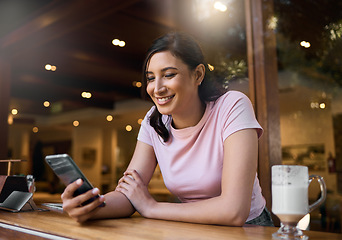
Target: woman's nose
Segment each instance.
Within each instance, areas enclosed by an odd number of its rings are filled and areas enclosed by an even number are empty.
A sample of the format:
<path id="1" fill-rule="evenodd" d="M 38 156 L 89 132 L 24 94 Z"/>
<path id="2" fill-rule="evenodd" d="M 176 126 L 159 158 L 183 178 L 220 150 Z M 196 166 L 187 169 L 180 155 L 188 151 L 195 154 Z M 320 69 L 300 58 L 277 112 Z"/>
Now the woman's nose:
<path id="1" fill-rule="evenodd" d="M 166 87 L 161 79 L 156 79 L 155 81 L 155 85 L 154 92 L 155 94 L 159 94 L 165 92 L 167 88 Z"/>

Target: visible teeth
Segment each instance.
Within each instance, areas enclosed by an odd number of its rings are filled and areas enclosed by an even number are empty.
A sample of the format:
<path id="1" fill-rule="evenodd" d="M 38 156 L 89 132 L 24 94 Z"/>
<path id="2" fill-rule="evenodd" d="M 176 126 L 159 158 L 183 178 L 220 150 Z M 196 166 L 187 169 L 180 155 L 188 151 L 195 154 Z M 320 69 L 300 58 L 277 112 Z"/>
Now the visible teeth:
<path id="1" fill-rule="evenodd" d="M 168 97 L 162 98 L 157 99 L 162 102 L 166 101 L 172 98 L 172 96 Z"/>

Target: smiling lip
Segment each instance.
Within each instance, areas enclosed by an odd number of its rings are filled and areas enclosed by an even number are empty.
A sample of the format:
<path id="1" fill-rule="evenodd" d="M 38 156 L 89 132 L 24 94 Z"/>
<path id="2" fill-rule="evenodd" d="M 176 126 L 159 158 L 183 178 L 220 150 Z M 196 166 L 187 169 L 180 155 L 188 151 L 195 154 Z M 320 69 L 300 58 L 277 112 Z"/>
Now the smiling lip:
<path id="1" fill-rule="evenodd" d="M 171 100 L 174 96 L 173 94 L 172 96 L 164 97 L 156 97 L 157 102 L 159 105 L 163 105 L 171 101 Z"/>

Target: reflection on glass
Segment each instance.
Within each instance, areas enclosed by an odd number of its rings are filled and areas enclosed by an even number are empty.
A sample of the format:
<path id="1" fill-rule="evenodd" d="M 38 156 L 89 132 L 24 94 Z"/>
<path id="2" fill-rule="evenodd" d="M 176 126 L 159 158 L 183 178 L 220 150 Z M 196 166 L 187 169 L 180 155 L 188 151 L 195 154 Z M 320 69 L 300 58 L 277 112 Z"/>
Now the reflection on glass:
<path id="1" fill-rule="evenodd" d="M 323 0 L 309 1 L 274 0 L 275 15 L 279 18 L 275 30 L 277 35 L 278 73 L 280 100 L 280 111 L 281 137 L 283 153 L 283 164 L 307 165 L 311 174 L 317 174 L 323 176 L 327 184 L 328 194 L 326 202 L 319 208 L 311 213 L 310 230 L 341 232 L 341 216 L 337 216 L 335 209 L 342 209 L 341 195 L 342 191 L 342 141 L 341 137 L 342 129 L 342 64 L 341 60 L 342 48 L 342 1 L 334 0 L 328 2 Z M 319 187 L 311 186 L 309 193 L 309 201 L 315 201 L 319 196 Z M 334 159 L 335 172 L 330 171 L 328 165 L 329 159 Z"/>
<path id="2" fill-rule="evenodd" d="M 21 117 L 38 118 L 39 134 L 32 134 L 31 128 L 27 131 L 17 134 L 24 122 L 14 121 L 8 142 L 17 144 L 10 147 L 12 156 L 29 156 L 29 147 L 39 140 L 44 143 L 44 154 L 49 153 L 53 154 L 55 150 L 72 153 L 76 159 L 81 157 L 77 150 L 88 144 L 96 148 L 103 158 L 97 166 L 107 165 L 111 172 L 105 175 L 99 175 L 100 171 L 91 171 L 92 176 L 99 181 L 98 186 L 109 185 L 113 189 L 114 179 L 120 178 L 133 153 L 137 135 L 142 119 L 150 107 L 144 104 L 142 108 L 130 99 L 131 95 L 137 98 L 141 87 L 140 76 L 143 55 L 154 38 L 174 29 L 191 33 L 202 46 L 211 74 L 220 79 L 228 89 L 241 91 L 248 95 L 249 91 L 246 46 L 245 15 L 244 0 L 190 0 L 188 1 L 140 1 L 125 5 L 126 7 L 112 15 L 108 13 L 93 20 L 91 24 L 78 23 L 85 26 L 55 39 L 51 44 L 47 39 L 45 45 L 35 48 L 36 58 L 44 62 L 38 65 L 45 70 L 49 73 L 35 78 L 35 71 L 26 73 L 26 67 L 17 71 L 19 76 L 28 83 L 37 83 L 31 87 L 45 82 L 57 87 L 54 92 L 59 94 L 54 98 L 51 94 L 35 96 L 40 108 L 34 108 L 35 112 L 28 115 L 19 107 Z M 107 120 L 108 106 L 115 117 L 109 117 L 111 124 L 102 124 Z M 45 109 L 41 102 L 47 99 L 51 100 L 49 108 Z M 273 29 L 278 23 L 275 17 L 270 23 Z M 46 181 L 54 182 L 50 175 Z M 19 102 L 29 105 L 24 99 Z M 115 106 L 106 103 L 115 101 Z M 12 114 L 8 121 L 13 123 Z M 61 71 L 56 71 L 56 63 Z M 49 54 L 53 48 L 55 54 Z M 79 78 L 73 77 L 76 72 Z M 38 115 L 43 112 L 43 118 Z M 48 50 L 47 46 L 54 46 Z M 84 127 L 76 128 L 80 124 Z M 85 37 L 89 35 L 97 37 Z M 99 109 L 98 103 L 103 109 Z"/>

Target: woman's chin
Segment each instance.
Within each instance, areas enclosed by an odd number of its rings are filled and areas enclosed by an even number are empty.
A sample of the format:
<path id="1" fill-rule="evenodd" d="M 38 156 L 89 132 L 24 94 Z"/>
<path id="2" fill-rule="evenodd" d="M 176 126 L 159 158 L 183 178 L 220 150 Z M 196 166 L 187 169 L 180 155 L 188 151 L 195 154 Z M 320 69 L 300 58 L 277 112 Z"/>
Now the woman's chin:
<path id="1" fill-rule="evenodd" d="M 163 115 L 171 115 L 171 111 L 167 108 L 163 106 L 157 105 L 157 108 L 159 112 Z"/>

